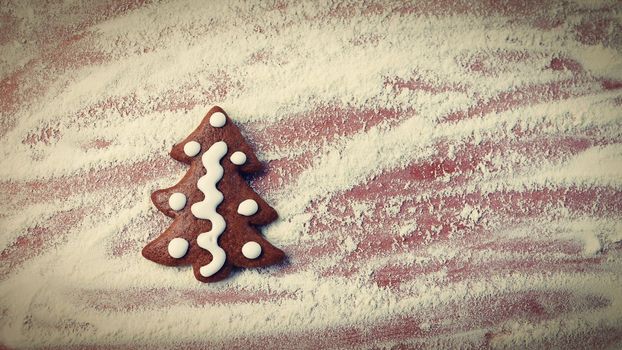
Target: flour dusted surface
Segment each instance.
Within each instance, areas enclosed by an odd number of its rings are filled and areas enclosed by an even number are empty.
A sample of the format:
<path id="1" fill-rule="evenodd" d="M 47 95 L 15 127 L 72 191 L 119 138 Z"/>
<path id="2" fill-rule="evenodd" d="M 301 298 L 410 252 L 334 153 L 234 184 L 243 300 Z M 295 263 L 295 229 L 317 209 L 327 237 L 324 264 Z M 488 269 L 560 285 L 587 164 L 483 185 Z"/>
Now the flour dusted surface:
<path id="1" fill-rule="evenodd" d="M 477 347 L 507 348 L 528 347 L 577 348 L 588 342 L 598 348 L 619 346 L 622 329 L 622 242 L 622 45 L 619 3 L 515 3 L 503 6 L 490 3 L 353 3 L 275 2 L 269 4 L 228 2 L 92 3 L 68 2 L 29 6 L 20 2 L 1 4 L 0 201 L 0 344 L 7 346 L 199 346 L 366 347 L 419 346 L 424 348 Z M 279 211 L 280 219 L 262 232 L 289 255 L 289 263 L 263 270 L 242 270 L 224 282 L 206 285 L 196 282 L 187 269 L 156 266 L 140 256 L 140 248 L 170 224 L 149 202 L 150 192 L 177 182 L 186 168 L 167 157 L 170 147 L 190 132 L 213 104 L 225 108 L 266 165 L 266 173 L 251 180 L 257 192 Z"/>

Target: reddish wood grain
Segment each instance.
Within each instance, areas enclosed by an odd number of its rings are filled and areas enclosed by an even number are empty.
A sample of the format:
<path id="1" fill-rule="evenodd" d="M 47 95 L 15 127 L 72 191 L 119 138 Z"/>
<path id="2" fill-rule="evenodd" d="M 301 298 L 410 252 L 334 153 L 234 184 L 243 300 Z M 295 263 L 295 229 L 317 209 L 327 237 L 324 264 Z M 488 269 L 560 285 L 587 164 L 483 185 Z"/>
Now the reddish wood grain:
<path id="1" fill-rule="evenodd" d="M 200 338 L 152 344 L 143 341 L 108 344 L 68 339 L 59 349 L 169 348 L 376 348 L 413 349 L 451 348 L 460 343 L 466 348 L 497 348 L 508 339 L 518 339 L 511 345 L 530 348 L 616 348 L 622 344 L 622 328 L 605 322 L 550 336 L 518 333 L 517 324 L 544 329 L 549 322 L 604 313 L 614 302 L 603 293 L 575 287 L 522 287 L 514 292 L 495 284 L 499 278 L 553 278 L 573 280 L 621 275 L 610 268 L 622 252 L 621 242 L 605 242 L 597 252 L 586 253 L 585 244 L 569 226 L 580 220 L 622 220 L 622 190 L 615 183 L 538 180 L 534 175 L 544 168 L 561 165 L 591 149 L 620 145 L 620 120 L 599 124 L 593 115 L 584 123 L 556 129 L 546 117 L 524 129 L 520 122 L 505 129 L 484 130 L 484 136 L 438 137 L 426 145 L 430 156 L 410 155 L 409 161 L 380 171 L 349 187 L 313 198 L 300 214 L 310 217 L 301 229 L 300 240 L 282 244 L 289 261 L 264 273 L 275 281 L 308 272 L 318 282 L 363 283 L 365 287 L 402 300 L 421 300 L 420 306 L 398 311 L 385 300 L 373 300 L 382 317 L 358 323 L 319 322 L 307 327 L 273 331 L 268 323 L 261 336 L 233 335 L 223 341 Z M 0 283 L 4 283 L 51 250 L 78 235 L 85 222 L 120 223 L 105 239 L 105 257 L 112 262 L 138 255 L 143 245 L 171 223 L 154 211 L 139 211 L 129 219 L 103 209 L 112 200 L 120 202 L 118 210 L 131 210 L 140 199 L 129 198 L 139 190 L 150 190 L 186 170 L 166 154 L 154 151 L 139 159 L 97 167 L 84 166 L 72 174 L 39 178 L 0 178 L 0 222 L 9 227 L 0 256 Z M 10 68 L 0 76 L 0 140 L 8 140 L 17 129 L 17 143 L 33 152 L 32 163 L 22 166 L 37 166 L 42 153 L 61 142 L 71 141 L 71 135 L 55 120 L 27 124 L 29 108 L 55 90 L 72 86 L 75 72 L 157 52 L 159 47 L 148 42 L 141 51 L 121 37 L 114 47 L 101 47 L 94 25 L 152 9 L 147 1 L 107 1 L 96 4 L 70 6 L 58 21 L 60 7 L 54 1 L 37 4 L 34 14 L 45 20 L 25 34 L 15 29 L 20 19 L 18 13 L 0 12 L 0 46 L 23 39 L 34 44 L 33 55 L 21 65 L 10 61 Z M 430 97 L 466 96 L 469 102 L 438 117 L 437 128 L 450 128 L 460 124 L 498 118 L 505 112 L 522 111 L 528 107 L 553 106 L 599 95 L 604 103 L 622 104 L 622 82 L 618 76 L 602 76 L 568 53 L 510 48 L 491 50 L 474 48 L 468 52 L 449 52 L 461 73 L 473 79 L 470 83 L 439 79 L 443 75 L 404 66 L 399 75 L 388 69 L 378 88 L 395 100 L 404 93 Z M 619 6 L 606 4 L 592 8 L 534 1 L 442 1 L 409 3 L 337 3 L 313 16 L 280 19 L 292 15 L 290 1 L 276 1 L 256 10 L 279 17 L 275 23 L 263 22 L 256 13 L 240 12 L 239 17 L 256 24 L 253 30 L 275 40 L 297 21 L 315 24 L 356 22 L 372 16 L 438 16 L 462 15 L 484 18 L 493 16 L 509 28 L 528 28 L 543 36 L 557 31 L 586 47 L 601 46 L 619 54 L 621 48 Z M 327 148 L 373 129 L 393 130 L 413 118 L 429 119 L 415 105 L 379 106 L 377 101 L 355 106 L 336 97 L 307 104 L 305 111 L 283 113 L 281 120 L 240 122 L 240 129 L 255 148 L 271 155 L 263 173 L 247 178 L 262 197 L 277 197 L 283 188 L 293 188 L 306 172 L 312 172 Z M 277 309 L 285 302 L 305 302 L 301 290 L 282 290 L 277 282 L 273 290 L 246 288 L 233 284 L 209 292 L 188 285 L 175 288 L 135 287 L 108 289 L 79 286 L 65 294 L 85 309 L 122 315 L 161 310 L 173 305 L 195 310 L 209 310 L 213 306 L 271 305 Z M 247 88 L 239 75 L 222 68 L 192 78 L 158 96 L 129 93 L 97 98 L 62 119 L 79 130 L 105 120 L 111 113 L 128 122 L 141 121 L 151 113 L 185 112 L 235 97 Z M 537 67 L 542 74 L 557 74 L 541 83 L 535 76 L 521 78 L 522 83 L 487 95 L 477 82 L 519 73 L 522 66 Z M 286 67 L 290 56 L 277 54 L 270 46 L 248 53 L 239 70 L 254 65 Z M 153 37 L 184 33 L 183 40 L 210 40 L 208 24 L 194 23 L 188 26 L 167 27 Z M 94 333 L 92 325 L 78 321 L 59 324 L 41 322 L 51 331 L 78 337 Z M 71 146 L 82 151 L 105 151 L 119 143 L 114 137 L 95 136 Z M 360 32 L 348 42 L 354 47 L 369 49 L 387 40 L 385 35 Z M 456 291 L 454 298 L 426 301 L 422 287 L 435 291 Z M 51 215 L 21 222 L 17 219 L 34 211 L 35 206 L 49 206 Z M 473 286 L 490 288 L 478 295 L 459 297 L 457 291 L 469 291 Z M 72 209 L 59 209 L 58 202 L 65 204 L 82 198 L 90 199 Z M 9 304 L 0 305 L 0 317 L 9 311 Z M 0 337 L 0 350 L 9 348 Z"/>

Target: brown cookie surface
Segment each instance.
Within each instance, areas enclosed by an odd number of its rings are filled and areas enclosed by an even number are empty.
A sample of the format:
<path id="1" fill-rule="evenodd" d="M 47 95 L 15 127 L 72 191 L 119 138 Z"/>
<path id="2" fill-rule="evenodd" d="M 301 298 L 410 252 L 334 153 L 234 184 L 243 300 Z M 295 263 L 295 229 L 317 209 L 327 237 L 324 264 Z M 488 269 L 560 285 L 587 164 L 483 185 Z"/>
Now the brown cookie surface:
<path id="1" fill-rule="evenodd" d="M 275 264 L 284 259 L 284 253 L 264 239 L 257 227 L 277 220 L 277 212 L 260 197 L 245 181 L 241 174 L 258 172 L 262 167 L 251 147 L 246 142 L 237 127 L 220 107 L 215 106 L 209 111 L 199 126 L 183 141 L 172 148 L 171 157 L 190 166 L 184 177 L 172 187 L 156 191 L 150 196 L 157 209 L 174 220 L 170 227 L 142 249 L 142 256 L 157 263 L 170 266 L 192 265 L 195 277 L 202 282 L 214 282 L 226 278 L 233 267 L 259 267 Z"/>

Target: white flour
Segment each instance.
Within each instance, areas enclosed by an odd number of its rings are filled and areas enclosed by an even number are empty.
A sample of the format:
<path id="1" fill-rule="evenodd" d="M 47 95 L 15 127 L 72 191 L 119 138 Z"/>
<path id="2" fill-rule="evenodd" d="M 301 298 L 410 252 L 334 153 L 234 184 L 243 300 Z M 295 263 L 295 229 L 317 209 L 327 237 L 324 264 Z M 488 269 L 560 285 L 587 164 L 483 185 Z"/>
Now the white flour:
<path id="1" fill-rule="evenodd" d="M 41 252 L 24 251 L 25 263 L 3 268 L 0 283 L 0 343 L 8 346 L 168 344 L 189 343 L 261 345 L 263 337 L 287 338 L 313 332 L 328 334 L 349 328 L 361 331 L 412 316 L 423 335 L 375 338 L 375 346 L 388 347 L 405 342 L 439 348 L 478 343 L 488 331 L 496 334 L 490 346 L 516 348 L 563 344 L 574 335 L 622 330 L 622 214 L 602 207 L 622 199 L 622 89 L 603 89 L 603 81 L 622 81 L 622 42 L 619 35 L 621 6 L 612 2 L 593 6 L 617 13 L 606 31 L 611 42 L 584 45 L 575 34 L 576 28 L 591 18 L 581 4 L 554 5 L 523 16 L 484 11 L 475 5 L 470 13 L 448 13 L 428 4 L 434 16 L 398 11 L 398 5 L 371 6 L 365 11 L 353 6 L 320 6 L 314 2 L 252 5 L 248 3 L 177 1 L 146 5 L 95 24 L 72 28 L 81 19 L 78 2 L 69 1 L 38 12 L 21 3 L 2 5 L 2 12 L 20 18 L 9 41 L 0 41 L 2 78 L 22 69 L 32 74 L 18 86 L 16 95 L 24 101 L 2 115 L 0 146 L 0 213 L 2 264 L 10 263 L 17 239 L 42 234 L 32 228 L 51 226 Z M 255 149 L 262 162 L 282 161 L 264 176 L 291 172 L 300 156 L 312 158 L 308 167 L 261 193 L 277 210 L 282 218 L 262 232 L 289 255 L 289 267 L 241 271 L 222 283 L 200 284 L 189 270 L 159 266 L 140 257 L 140 248 L 170 223 L 149 201 L 151 191 L 173 185 L 187 169 L 167 156 L 171 146 L 191 132 L 212 105 L 222 106 L 251 140 L 267 140 Z M 386 181 L 400 189 L 396 195 L 339 198 L 345 192 L 415 163 L 425 164 L 437 158 L 456 161 L 478 156 L 479 148 L 486 158 L 476 168 L 447 174 L 434 180 Z M 483 208 L 468 196 L 561 189 L 598 193 L 591 207 L 573 208 L 573 202 L 553 201 L 529 218 L 518 209 Z M 525 293 L 559 294 L 578 306 L 558 313 L 542 298 L 548 316 L 535 323 L 515 313 L 486 326 L 472 306 Z M 382 109 L 399 111 L 399 117 L 333 135 L 331 129 L 310 139 L 304 127 L 315 108 L 327 106 L 373 114 Z M 448 116 L 514 91 L 548 83 L 559 84 L 567 96 L 560 100 L 538 91 L 508 111 L 489 110 L 451 123 Z M 49 18 L 83 37 L 58 48 L 32 39 L 44 36 Z M 386 266 L 415 271 L 394 289 L 375 279 Z M 379 237 L 389 237 L 391 248 L 371 258 L 353 255 Z M 274 128 L 292 122 L 298 142 L 281 144 Z M 547 69 L 556 57 L 579 63 L 585 72 Z M 452 280 L 451 263 L 476 266 L 471 278 Z M 600 258 L 598 268 L 547 270 L 547 262 L 557 267 Z M 517 272 L 478 273 L 477 267 L 506 262 Z M 520 241 L 534 247 L 534 251 L 479 245 Z M 534 27 L 536 18 L 565 20 L 551 30 Z M 589 142 L 583 150 L 568 150 L 562 139 Z M 42 191 L 23 183 L 50 184 L 43 198 L 31 198 Z M 77 63 L 55 64 L 51 60 L 65 52 Z M 420 88 L 398 87 L 401 81 L 419 77 Z M 73 224 L 55 218 L 66 213 L 80 214 Z M 353 271 L 347 276 L 329 273 L 337 266 Z M 524 60 L 502 55 L 506 52 L 528 53 Z M 307 257 L 311 250 L 327 249 L 330 253 Z M 75 53 L 84 53 L 91 64 L 81 64 Z M 533 268 L 520 268 L 515 261 L 537 263 Z M 429 203 L 429 210 L 421 211 L 412 202 Z M 412 236 L 424 238 L 416 245 L 404 243 Z M 243 295 L 266 295 L 258 300 L 244 300 Z M 503 151 L 485 153 L 487 143 Z M 564 244 L 579 246 L 579 251 L 564 250 Z M 592 299 L 605 300 L 600 307 L 589 303 Z M 439 219 L 432 225 L 419 216 Z M 457 196 L 461 203 L 456 207 L 449 199 Z M 188 295 L 207 298 L 199 303 Z M 448 226 L 447 239 L 439 238 Z M 311 123 L 325 123 L 318 116 Z M 127 246 L 128 252 L 112 253 Z"/>

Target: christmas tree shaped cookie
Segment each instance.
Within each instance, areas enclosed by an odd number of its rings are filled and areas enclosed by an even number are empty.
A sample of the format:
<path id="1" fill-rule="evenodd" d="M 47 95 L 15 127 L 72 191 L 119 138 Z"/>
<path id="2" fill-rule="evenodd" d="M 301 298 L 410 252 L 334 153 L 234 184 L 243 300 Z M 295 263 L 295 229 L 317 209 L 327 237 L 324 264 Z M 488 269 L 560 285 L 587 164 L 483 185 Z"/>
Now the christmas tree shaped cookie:
<path id="1" fill-rule="evenodd" d="M 213 107 L 198 127 L 184 140 L 172 148 L 171 157 L 189 165 L 189 170 L 179 183 L 172 187 L 156 191 L 150 197 L 159 211 L 174 219 L 169 228 L 144 247 L 142 254 L 145 258 L 160 264 L 171 266 L 192 265 L 195 277 L 202 282 L 214 282 L 227 278 L 233 266 L 247 268 L 265 266 L 280 262 L 284 257 L 284 253 L 263 238 L 256 226 L 272 223 L 277 217 L 277 212 L 264 201 L 244 180 L 241 173 L 255 173 L 261 169 L 261 165 L 251 148 L 245 141 L 240 132 L 220 107 Z"/>

